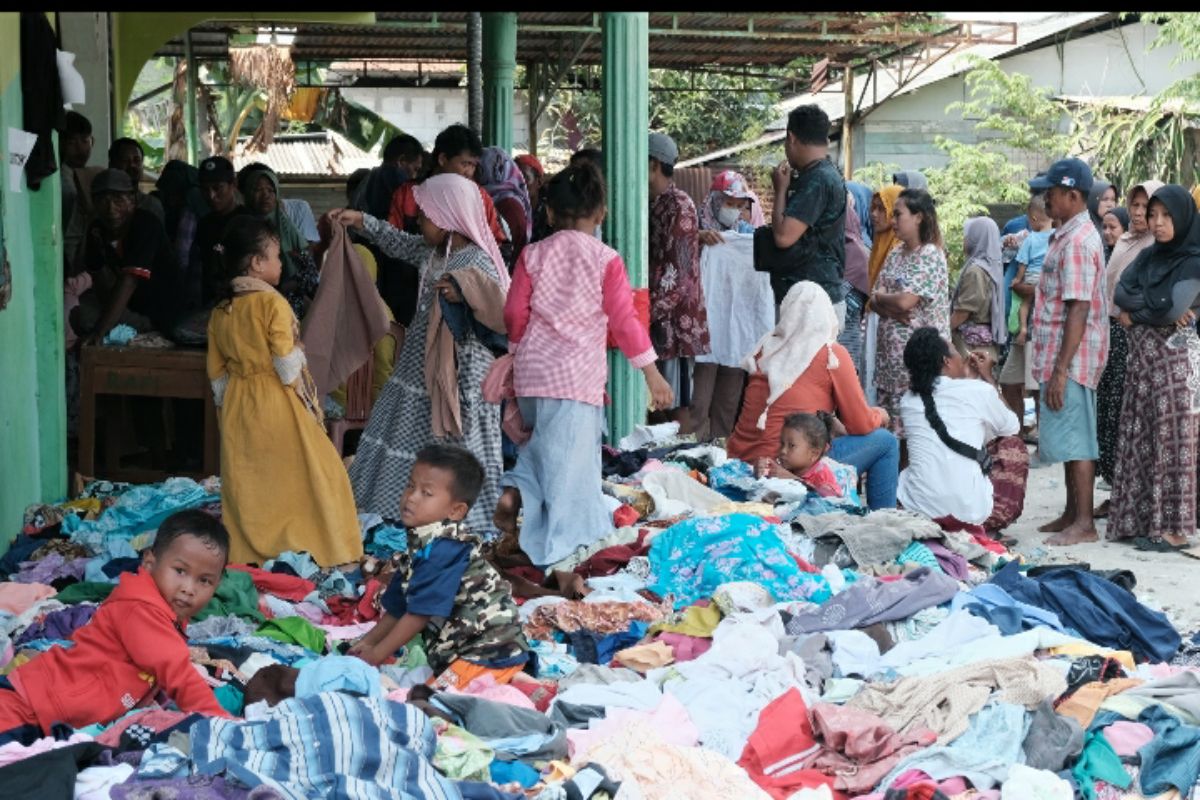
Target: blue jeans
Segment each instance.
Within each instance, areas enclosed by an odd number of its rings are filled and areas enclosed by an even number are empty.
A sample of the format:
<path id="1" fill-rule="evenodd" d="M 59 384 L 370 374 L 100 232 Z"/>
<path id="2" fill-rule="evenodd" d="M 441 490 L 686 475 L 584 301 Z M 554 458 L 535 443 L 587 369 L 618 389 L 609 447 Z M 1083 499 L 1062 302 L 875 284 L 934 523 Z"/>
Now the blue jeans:
<path id="1" fill-rule="evenodd" d="M 864 472 L 870 472 L 867 489 L 867 505 L 872 510 L 896 507 L 896 496 L 899 467 L 899 443 L 897 437 L 886 429 L 877 429 L 866 435 L 846 435 L 833 439 L 829 455 L 836 461 L 854 466 L 860 475 Z"/>

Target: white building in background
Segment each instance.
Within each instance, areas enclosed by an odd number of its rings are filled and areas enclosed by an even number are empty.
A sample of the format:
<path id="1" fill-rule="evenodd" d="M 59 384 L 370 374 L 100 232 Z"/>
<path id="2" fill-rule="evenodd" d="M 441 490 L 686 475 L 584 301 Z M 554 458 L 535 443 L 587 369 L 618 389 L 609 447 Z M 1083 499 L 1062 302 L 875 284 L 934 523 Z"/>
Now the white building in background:
<path id="1" fill-rule="evenodd" d="M 455 123 L 468 123 L 468 100 L 466 88 L 452 87 L 426 87 L 345 87 L 340 90 L 343 97 L 372 111 L 402 130 L 416 137 L 428 151 L 432 149 L 435 137 L 443 128 Z M 514 99 L 514 149 L 528 150 L 529 135 L 528 124 L 528 102 L 522 91 Z"/>

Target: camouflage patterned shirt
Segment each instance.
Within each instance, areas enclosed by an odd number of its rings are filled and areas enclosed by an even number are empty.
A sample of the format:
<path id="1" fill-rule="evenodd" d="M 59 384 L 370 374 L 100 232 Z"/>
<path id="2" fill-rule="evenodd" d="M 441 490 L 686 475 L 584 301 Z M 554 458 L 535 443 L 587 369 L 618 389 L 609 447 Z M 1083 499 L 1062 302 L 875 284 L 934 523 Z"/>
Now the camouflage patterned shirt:
<path id="1" fill-rule="evenodd" d="M 408 531 L 408 551 L 404 553 L 383 597 L 383 609 L 397 618 L 409 613 L 430 616 L 430 622 L 423 632 L 428 660 L 437 675 L 458 658 L 486 666 L 510 665 L 529 649 L 520 624 L 518 609 L 512 597 L 511 587 L 481 555 L 481 539 L 461 524 L 439 522 Z"/>

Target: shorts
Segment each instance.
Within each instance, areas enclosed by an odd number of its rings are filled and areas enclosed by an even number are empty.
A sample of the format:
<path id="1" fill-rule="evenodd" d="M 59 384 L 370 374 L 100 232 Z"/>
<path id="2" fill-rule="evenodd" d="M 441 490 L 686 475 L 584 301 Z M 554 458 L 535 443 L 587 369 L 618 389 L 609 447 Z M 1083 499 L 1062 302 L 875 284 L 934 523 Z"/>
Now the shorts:
<path id="1" fill-rule="evenodd" d="M 1032 364 L 1033 358 L 1032 345 L 1029 341 L 1023 345 L 1014 345 L 1010 347 L 1009 352 L 1000 374 L 999 381 L 1000 385 L 1008 385 L 1021 384 L 1023 378 L 1025 391 L 1038 391 L 1040 385 L 1032 378 Z"/>
<path id="2" fill-rule="evenodd" d="M 1093 461 L 1099 458 L 1099 448 L 1097 434 L 1097 407 L 1095 390 L 1068 379 L 1062 408 L 1057 411 L 1051 410 L 1045 399 L 1047 383 L 1040 387 L 1039 440 L 1038 457 L 1044 463 L 1054 463 L 1078 461 Z"/>

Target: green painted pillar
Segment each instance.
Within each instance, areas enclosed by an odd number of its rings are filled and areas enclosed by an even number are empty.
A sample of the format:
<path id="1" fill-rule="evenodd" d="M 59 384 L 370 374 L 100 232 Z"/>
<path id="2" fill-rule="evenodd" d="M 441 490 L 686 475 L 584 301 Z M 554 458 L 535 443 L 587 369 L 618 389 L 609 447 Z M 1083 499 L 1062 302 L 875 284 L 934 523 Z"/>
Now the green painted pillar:
<path id="1" fill-rule="evenodd" d="M 499 147 L 510 153 L 513 144 L 514 82 L 516 65 L 517 17 L 516 12 L 489 12 L 482 15 L 483 27 L 483 60 L 484 128 L 482 137 L 485 145 Z"/>
<path id="2" fill-rule="evenodd" d="M 63 236 L 61 220 L 61 177 L 57 172 L 44 180 L 39 191 L 30 193 L 29 210 L 33 246 L 34 302 L 34 333 L 36 344 L 36 404 L 38 411 L 39 475 L 42 499 L 50 502 L 65 496 L 67 491 L 67 418 L 65 388 L 65 339 L 63 309 Z"/>
<path id="3" fill-rule="evenodd" d="M 648 221 L 649 215 L 648 172 L 649 90 L 648 12 L 604 12 L 602 27 L 603 139 L 602 146 L 608 190 L 609 211 L 604 230 L 606 242 L 619 251 L 626 265 L 633 288 L 646 288 L 648 279 Z M 639 370 L 634 369 L 619 351 L 609 351 L 609 394 L 612 402 L 608 409 L 609 440 L 614 443 L 645 421 L 648 399 L 644 380 Z"/>

